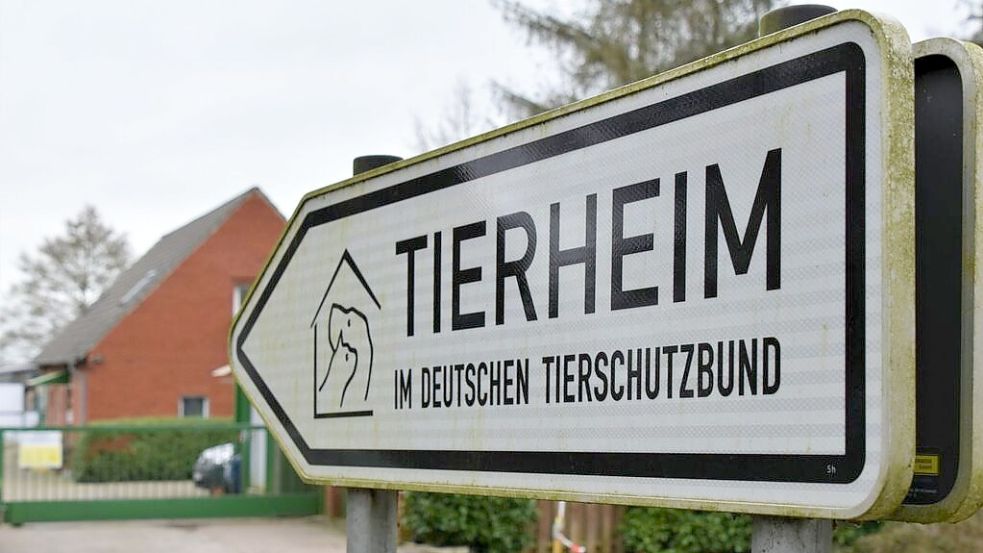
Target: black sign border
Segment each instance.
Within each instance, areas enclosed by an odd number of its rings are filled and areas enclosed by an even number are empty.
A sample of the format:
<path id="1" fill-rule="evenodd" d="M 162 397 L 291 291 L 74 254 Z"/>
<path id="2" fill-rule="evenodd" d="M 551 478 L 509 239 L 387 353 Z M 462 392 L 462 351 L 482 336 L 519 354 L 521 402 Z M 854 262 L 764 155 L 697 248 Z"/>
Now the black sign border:
<path id="1" fill-rule="evenodd" d="M 865 268 L 866 58 L 859 44 L 847 42 L 727 80 L 689 93 L 495 153 L 318 209 L 307 214 L 274 270 L 238 336 L 235 352 L 245 371 L 307 462 L 315 466 L 332 466 L 601 476 L 847 484 L 857 479 L 865 465 L 865 370 L 865 303 L 866 273 Z M 840 72 L 846 75 L 846 146 L 845 243 L 846 257 L 845 356 L 846 360 L 845 455 L 716 454 L 662 453 L 313 449 L 307 444 L 242 349 L 250 331 L 308 230 L 329 222 L 467 182 L 696 115 Z"/>

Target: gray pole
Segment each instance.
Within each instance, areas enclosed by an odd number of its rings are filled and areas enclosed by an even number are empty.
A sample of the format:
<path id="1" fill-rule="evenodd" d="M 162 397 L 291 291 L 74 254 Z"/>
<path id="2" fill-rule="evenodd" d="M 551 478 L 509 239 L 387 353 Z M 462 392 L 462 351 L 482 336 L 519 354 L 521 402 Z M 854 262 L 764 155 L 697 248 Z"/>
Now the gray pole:
<path id="1" fill-rule="evenodd" d="M 788 6 L 772 10 L 764 14 L 759 21 L 758 37 L 764 36 L 822 16 L 836 12 L 835 8 L 828 6 L 816 4 L 805 4 Z"/>
<path id="2" fill-rule="evenodd" d="M 397 537 L 397 504 L 398 492 L 389 490 L 354 488 L 347 488 L 346 519 L 347 553 L 395 553 Z M 396 156 L 380 155 L 359 156 L 353 160 L 353 175 L 365 172 L 402 159 Z"/>
<path id="3" fill-rule="evenodd" d="M 753 519 L 751 553 L 829 553 L 832 549 L 832 524 L 830 520 L 800 519 L 758 516 Z"/>
<path id="4" fill-rule="evenodd" d="M 751 553 L 830 553 L 832 549 L 832 521 L 826 520 L 758 516 L 753 518 Z M 827 14 L 834 13 L 835 9 L 828 6 L 811 4 L 784 7 L 773 10 L 763 15 L 759 21 L 759 36 L 764 36 Z"/>
<path id="5" fill-rule="evenodd" d="M 347 553 L 395 553 L 397 537 L 397 500 L 398 492 L 388 490 L 353 488 L 348 488 L 347 493 L 346 533 L 347 544 L 346 549 Z"/>

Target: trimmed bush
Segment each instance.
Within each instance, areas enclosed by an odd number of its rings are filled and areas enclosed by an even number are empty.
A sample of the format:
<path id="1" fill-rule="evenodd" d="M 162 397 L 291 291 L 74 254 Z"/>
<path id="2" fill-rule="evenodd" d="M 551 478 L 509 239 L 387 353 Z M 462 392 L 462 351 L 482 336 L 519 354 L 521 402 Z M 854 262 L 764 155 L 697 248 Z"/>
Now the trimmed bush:
<path id="1" fill-rule="evenodd" d="M 630 553 L 742 553 L 750 550 L 751 520 L 748 516 L 725 513 L 707 513 L 682 510 L 632 507 L 627 509 L 620 526 L 626 551 Z"/>
<path id="2" fill-rule="evenodd" d="M 226 428 L 230 421 L 193 419 L 134 419 L 101 423 L 107 426 L 128 426 L 126 430 L 99 430 L 100 423 L 95 423 L 81 433 L 71 455 L 71 473 L 76 482 L 100 482 L 186 480 L 191 478 L 192 467 L 199 454 L 206 448 L 223 443 L 237 441 L 238 430 Z"/>
<path id="3" fill-rule="evenodd" d="M 471 551 L 478 553 L 511 553 L 525 550 L 533 544 L 533 537 L 531 528 L 536 519 L 536 510 L 534 501 L 523 499 L 456 495 L 429 493 L 406 493 L 402 523 L 414 542 L 440 546 L 463 545 L 469 546 Z"/>
<path id="4" fill-rule="evenodd" d="M 621 524 L 622 535 L 626 551 L 630 553 L 743 553 L 749 551 L 751 538 L 751 517 L 743 515 L 652 508 L 630 507 L 626 512 Z M 833 534 L 833 542 L 840 546 L 848 546 L 864 535 L 878 531 L 881 527 L 881 522 L 852 523 L 848 522 L 837 522 Z"/>
<path id="5" fill-rule="evenodd" d="M 851 546 L 859 539 L 866 535 L 878 532 L 883 528 L 883 521 L 870 521 L 857 523 L 845 521 L 837 521 L 833 533 L 833 541 L 835 545 L 847 547 Z"/>

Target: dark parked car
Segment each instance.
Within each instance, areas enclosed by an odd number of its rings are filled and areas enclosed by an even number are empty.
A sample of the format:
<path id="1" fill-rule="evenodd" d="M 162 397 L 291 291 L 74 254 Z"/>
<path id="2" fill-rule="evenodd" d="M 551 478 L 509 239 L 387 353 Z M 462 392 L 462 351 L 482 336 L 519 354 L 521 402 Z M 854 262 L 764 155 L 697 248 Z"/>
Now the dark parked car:
<path id="1" fill-rule="evenodd" d="M 192 480 L 197 487 L 207 489 L 214 495 L 219 495 L 225 493 L 240 493 L 240 456 L 236 454 L 234 444 L 230 443 L 224 443 L 203 450 L 193 465 Z"/>

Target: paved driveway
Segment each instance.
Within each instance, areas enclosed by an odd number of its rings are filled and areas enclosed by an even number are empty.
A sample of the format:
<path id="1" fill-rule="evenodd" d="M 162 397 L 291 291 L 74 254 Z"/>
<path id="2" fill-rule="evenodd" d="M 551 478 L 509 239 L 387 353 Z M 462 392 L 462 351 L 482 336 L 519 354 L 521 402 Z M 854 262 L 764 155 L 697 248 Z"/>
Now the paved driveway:
<path id="1" fill-rule="evenodd" d="M 0 553 L 244 553 L 345 553 L 344 520 L 330 522 L 321 517 L 301 518 L 267 518 L 75 522 L 51 523 L 29 523 L 17 528 L 7 525 L 0 525 Z M 398 547 L 399 553 L 436 553 L 431 547 L 404 543 Z M 466 553 L 467 547 L 447 549 L 441 549 L 439 553 Z"/>
<path id="2" fill-rule="evenodd" d="M 319 517 L 310 518 L 173 520 L 76 522 L 62 523 L 29 523 L 17 528 L 6 525 L 0 526 L 0 552 L 5 553 L 214 553 L 240 552 L 245 553 L 345 553 L 345 541 L 343 524 L 332 524 Z"/>

